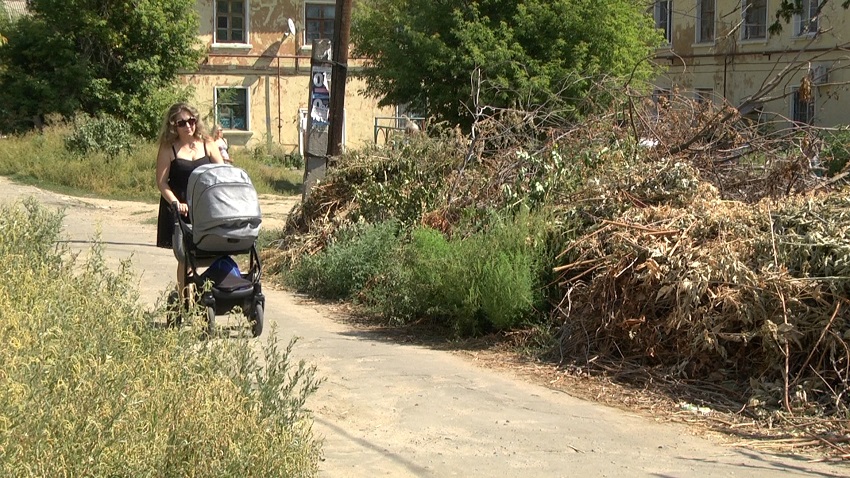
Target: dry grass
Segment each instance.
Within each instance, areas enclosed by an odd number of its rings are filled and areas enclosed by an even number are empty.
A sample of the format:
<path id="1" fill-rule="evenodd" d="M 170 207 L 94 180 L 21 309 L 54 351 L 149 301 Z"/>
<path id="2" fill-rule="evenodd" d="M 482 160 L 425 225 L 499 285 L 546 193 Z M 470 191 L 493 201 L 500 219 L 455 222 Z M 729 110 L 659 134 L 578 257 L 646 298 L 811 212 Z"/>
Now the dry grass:
<path id="1" fill-rule="evenodd" d="M 7 278 L 0 286 L 0 364 L 0 476 L 316 476 L 320 448 L 311 431 L 311 417 L 303 407 L 307 396 L 318 386 L 311 367 L 290 360 L 290 350 L 272 342 L 264 345 L 259 357 L 247 340 L 199 341 L 201 326 L 172 330 L 157 328 L 137 307 L 133 280 L 126 266 L 117 272 L 106 270 L 100 249 L 95 247 L 88 258 L 74 258 L 56 244 L 62 218 L 30 201 L 0 210 L 0 274 Z"/>

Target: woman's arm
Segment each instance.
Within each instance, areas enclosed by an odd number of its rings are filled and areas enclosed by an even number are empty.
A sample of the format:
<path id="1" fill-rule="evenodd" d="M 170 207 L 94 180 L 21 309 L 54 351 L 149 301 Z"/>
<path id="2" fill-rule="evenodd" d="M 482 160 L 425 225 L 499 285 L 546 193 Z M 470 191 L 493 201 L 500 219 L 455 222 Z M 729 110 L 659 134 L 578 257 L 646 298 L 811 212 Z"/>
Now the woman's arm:
<path id="1" fill-rule="evenodd" d="M 184 215 L 188 214 L 188 206 L 184 203 L 180 203 L 177 197 L 168 184 L 168 180 L 170 171 L 171 161 L 172 160 L 169 148 L 165 146 L 161 146 L 157 156 L 156 171 L 156 182 L 162 196 L 168 204 L 173 204 L 178 201 L 177 211 Z"/>

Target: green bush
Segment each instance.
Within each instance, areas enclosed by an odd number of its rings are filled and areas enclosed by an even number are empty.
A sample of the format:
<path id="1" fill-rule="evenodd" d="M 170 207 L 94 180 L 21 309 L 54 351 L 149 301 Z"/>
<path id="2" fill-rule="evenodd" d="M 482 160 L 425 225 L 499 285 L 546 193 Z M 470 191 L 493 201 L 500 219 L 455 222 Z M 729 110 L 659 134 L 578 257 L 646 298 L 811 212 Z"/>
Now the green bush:
<path id="1" fill-rule="evenodd" d="M 844 128 L 834 131 L 824 132 L 822 138 L 824 145 L 821 153 L 823 165 L 826 169 L 825 174 L 830 177 L 844 170 L 850 158 L 850 130 Z"/>
<path id="2" fill-rule="evenodd" d="M 111 159 L 132 152 L 136 140 L 131 132 L 130 125 L 126 122 L 107 115 L 94 118 L 87 115 L 81 114 L 74 120 L 74 130 L 65 140 L 65 145 L 68 151 L 81 156 L 96 152 L 106 153 L 107 162 Z"/>
<path id="3" fill-rule="evenodd" d="M 377 279 L 361 292 L 359 299 L 377 314 L 395 322 L 404 323 L 420 317 L 438 317 L 448 320 L 448 314 L 444 311 L 445 298 L 441 297 L 444 289 L 442 282 L 448 272 L 446 268 L 451 264 L 452 250 L 451 245 L 440 232 L 429 228 L 422 227 L 413 230 L 408 244 L 401 245 L 385 263 L 385 267 Z"/>
<path id="4" fill-rule="evenodd" d="M 387 262 L 391 259 L 391 255 L 398 245 L 398 223 L 390 221 L 373 225 L 357 226 L 341 233 L 337 239 L 319 254 L 302 259 L 292 272 L 287 281 L 298 290 L 325 299 L 351 299 L 370 281 L 387 268 Z"/>
<path id="5" fill-rule="evenodd" d="M 508 330 L 520 325 L 533 314 L 544 298 L 540 284 L 543 265 L 549 263 L 543 255 L 547 252 L 544 213 L 533 215 L 524 210 L 513 217 L 504 218 L 497 215 L 490 217 L 485 227 L 464 238 L 447 239 L 438 231 L 421 227 L 412 231 L 410 240 L 397 254 L 396 261 L 384 261 L 392 266 L 363 294 L 364 302 L 381 315 L 403 322 L 423 317 L 434 319 L 452 328 L 461 335 L 471 335 L 494 330 Z"/>
<path id="6" fill-rule="evenodd" d="M 246 151 L 253 161 L 267 166 L 282 167 L 293 169 L 300 169 L 304 167 L 303 157 L 298 153 L 287 153 L 280 145 L 272 143 L 260 143 Z"/>
<path id="7" fill-rule="evenodd" d="M 56 244 L 62 217 L 30 201 L 0 208 L 0 274 L 7 279 L 0 282 L 0 364 L 0 476 L 315 476 L 320 449 L 310 430 L 312 420 L 303 407 L 306 398 L 317 388 L 313 367 L 290 360 L 291 344 L 282 350 L 273 342 L 263 346 L 260 358 L 250 340 L 231 340 L 199 344 L 200 319 L 194 327 L 170 330 L 156 328 L 136 305 L 137 293 L 126 261 L 116 273 L 107 269 L 99 246 L 83 261 Z"/>

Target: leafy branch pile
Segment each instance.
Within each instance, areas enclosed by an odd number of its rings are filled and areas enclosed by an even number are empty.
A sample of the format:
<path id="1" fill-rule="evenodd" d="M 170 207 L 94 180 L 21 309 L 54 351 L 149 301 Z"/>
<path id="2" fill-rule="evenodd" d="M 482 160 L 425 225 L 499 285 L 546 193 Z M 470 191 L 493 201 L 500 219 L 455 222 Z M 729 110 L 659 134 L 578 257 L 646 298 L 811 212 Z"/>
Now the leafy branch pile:
<path id="1" fill-rule="evenodd" d="M 528 311 L 510 326 L 548 331 L 549 355 L 564 364 L 603 364 L 623 370 L 641 366 L 660 379 L 700 385 L 707 404 L 769 422 L 805 417 L 819 438 L 847 457 L 850 378 L 850 215 L 846 189 L 840 186 L 842 164 L 828 164 L 837 144 L 813 128 L 784 130 L 766 122 L 750 121 L 729 105 L 705 106 L 675 96 L 665 108 L 636 96 L 619 110 L 587 118 L 579 125 L 555 121 L 558 116 L 544 111 L 499 110 L 476 123 L 468 136 L 432 127 L 430 138 L 415 139 L 396 149 L 375 148 L 343 155 L 328 176 L 294 215 L 281 241 L 280 268 L 296 267 L 299 261 L 334 247 L 340 232 L 392 219 L 399 222 L 399 249 L 421 241 L 422 228 L 440 232 L 445 239 L 466 241 L 488 231 L 490 213 L 517 216 L 523 210 L 543 219 L 544 236 L 528 233 L 529 244 L 545 236 L 545 245 L 535 248 L 539 295 L 548 301 L 526 300 Z M 393 274 L 385 271 L 364 282 L 365 289 Z M 429 317 L 424 307 L 419 317 Z"/>

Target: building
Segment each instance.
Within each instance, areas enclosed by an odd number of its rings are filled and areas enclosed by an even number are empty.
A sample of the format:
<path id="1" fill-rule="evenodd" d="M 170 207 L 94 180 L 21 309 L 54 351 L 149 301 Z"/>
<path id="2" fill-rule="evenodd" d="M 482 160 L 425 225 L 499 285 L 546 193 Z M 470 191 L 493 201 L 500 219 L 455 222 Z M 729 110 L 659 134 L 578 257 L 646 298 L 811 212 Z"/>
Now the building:
<path id="1" fill-rule="evenodd" d="M 304 154 L 304 128 L 308 105 L 311 64 L 311 51 L 313 40 L 333 38 L 336 0 L 196 0 L 197 8 L 200 18 L 200 40 L 207 53 L 196 71 L 183 72 L 182 80 L 194 87 L 194 102 L 202 112 L 222 125 L 231 145 L 255 145 L 264 142 L 278 145 L 287 153 Z M 377 100 L 364 98 L 357 92 L 365 86 L 358 80 L 349 77 L 346 89 L 345 107 L 344 144 L 351 147 L 374 141 L 375 117 L 395 115 L 393 108 L 377 108 Z M 358 66 L 357 59 L 349 59 L 349 72 Z"/>
<path id="2" fill-rule="evenodd" d="M 847 48 L 850 44 L 850 11 L 841 7 L 841 1 L 828 1 L 822 11 L 818 13 L 819 0 L 802 0 L 802 13 L 794 15 L 790 23 L 782 22 L 782 33 L 771 34 L 770 27 L 776 19 L 780 0 L 655 0 L 652 11 L 656 24 L 666 37 L 666 45 L 656 50 L 656 60 L 666 71 L 656 82 L 656 95 L 664 95 L 671 91 L 692 96 L 697 101 L 726 101 L 733 106 L 740 107 L 742 114 L 757 117 L 764 121 L 776 121 L 778 125 L 809 124 L 817 126 L 850 125 L 850 93 L 848 89 L 850 57 Z"/>
<path id="3" fill-rule="evenodd" d="M 27 13 L 26 0 L 4 0 L 2 3 L 3 12 L 9 20 L 13 20 Z"/>

